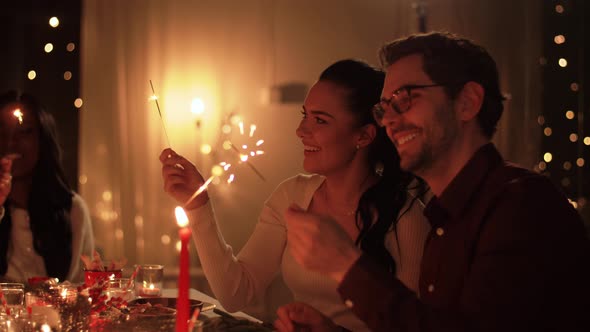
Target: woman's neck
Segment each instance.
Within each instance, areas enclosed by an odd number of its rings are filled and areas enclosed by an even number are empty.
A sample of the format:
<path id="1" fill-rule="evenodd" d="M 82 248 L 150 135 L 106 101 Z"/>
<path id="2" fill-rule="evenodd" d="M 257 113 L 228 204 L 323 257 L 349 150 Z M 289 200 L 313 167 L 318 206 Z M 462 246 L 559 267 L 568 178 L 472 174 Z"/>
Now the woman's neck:
<path id="1" fill-rule="evenodd" d="M 367 167 L 363 170 L 351 170 L 337 174 L 326 175 L 326 180 L 324 184 L 324 189 L 327 201 L 335 207 L 338 206 L 350 206 L 356 208 L 359 200 L 363 192 L 367 190 L 371 186 L 378 181 L 378 177 Z"/>

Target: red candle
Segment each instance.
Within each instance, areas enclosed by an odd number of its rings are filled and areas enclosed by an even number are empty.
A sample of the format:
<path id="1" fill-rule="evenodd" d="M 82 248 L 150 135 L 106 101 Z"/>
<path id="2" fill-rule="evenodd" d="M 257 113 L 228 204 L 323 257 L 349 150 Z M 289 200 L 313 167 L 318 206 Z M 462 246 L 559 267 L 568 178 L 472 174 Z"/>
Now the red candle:
<path id="1" fill-rule="evenodd" d="M 188 224 L 188 219 L 184 211 L 181 207 L 176 207 L 175 212 L 178 225 L 180 226 L 179 235 L 181 242 L 180 259 L 179 266 L 180 270 L 178 280 L 178 290 L 176 320 L 176 332 L 188 332 L 188 322 L 190 313 L 189 300 L 189 260 L 188 245 L 191 234 L 190 228 L 186 227 Z"/>

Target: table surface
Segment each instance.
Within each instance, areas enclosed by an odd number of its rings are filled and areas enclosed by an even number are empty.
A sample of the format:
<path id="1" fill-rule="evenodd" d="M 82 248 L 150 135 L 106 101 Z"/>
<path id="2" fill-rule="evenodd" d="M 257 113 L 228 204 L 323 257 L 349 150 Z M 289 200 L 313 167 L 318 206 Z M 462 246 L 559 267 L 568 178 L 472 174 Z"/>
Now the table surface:
<path id="1" fill-rule="evenodd" d="M 223 312 L 227 312 L 219 302 L 214 298 L 195 289 L 189 289 L 189 298 L 192 299 L 210 303 L 215 305 L 216 309 L 222 310 Z M 231 312 L 231 316 L 245 318 L 249 320 L 254 322 L 261 323 L 260 320 L 245 313 L 240 311 L 236 312 Z M 178 289 L 163 289 L 162 294 L 163 297 L 172 297 L 176 298 L 178 295 Z M 219 312 L 208 311 L 203 313 L 209 317 L 219 316 Z"/>

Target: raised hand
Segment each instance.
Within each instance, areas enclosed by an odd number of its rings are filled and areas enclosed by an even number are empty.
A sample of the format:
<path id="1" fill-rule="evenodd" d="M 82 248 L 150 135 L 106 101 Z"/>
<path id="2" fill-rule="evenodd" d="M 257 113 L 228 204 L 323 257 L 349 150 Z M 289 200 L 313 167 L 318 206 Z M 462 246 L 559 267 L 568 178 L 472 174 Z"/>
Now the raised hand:
<path id="1" fill-rule="evenodd" d="M 278 319 L 273 323 L 278 332 L 325 332 L 340 331 L 339 327 L 334 324 L 330 319 L 311 306 L 301 302 L 293 302 L 280 307 L 277 311 Z"/>
<path id="2" fill-rule="evenodd" d="M 19 157 L 18 155 L 14 154 L 10 154 L 5 156 L 0 159 L 0 206 L 4 205 L 5 202 L 12 188 L 12 177 L 11 172 L 12 164 L 13 160 Z"/>
<path id="3" fill-rule="evenodd" d="M 356 247 L 348 234 L 333 220 L 328 217 L 321 216 L 306 212 L 296 205 L 292 205 L 285 213 L 285 218 L 287 226 L 287 233 L 289 250 L 296 261 L 307 269 L 324 274 L 339 283 L 343 278 L 345 274 L 361 255 L 360 250 Z"/>
<path id="4" fill-rule="evenodd" d="M 209 200 L 206 191 L 202 193 L 195 199 L 191 201 L 188 205 L 184 206 L 196 190 L 205 182 L 203 177 L 192 163 L 169 148 L 163 150 L 159 158 L 162 164 L 162 175 L 164 182 L 164 190 L 187 210 L 197 208 L 205 204 Z"/>

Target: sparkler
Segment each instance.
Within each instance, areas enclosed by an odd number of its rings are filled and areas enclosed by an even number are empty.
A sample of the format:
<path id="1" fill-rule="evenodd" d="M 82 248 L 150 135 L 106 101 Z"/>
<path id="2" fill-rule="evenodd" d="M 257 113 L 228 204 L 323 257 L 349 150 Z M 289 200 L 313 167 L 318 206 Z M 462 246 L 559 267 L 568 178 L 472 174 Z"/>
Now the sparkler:
<path id="1" fill-rule="evenodd" d="M 231 141 L 227 140 L 223 143 L 224 149 L 228 150 L 231 149 L 238 155 L 239 163 L 244 163 L 248 165 L 254 173 L 264 181 L 266 181 L 265 177 L 262 174 L 249 160 L 249 158 L 264 154 L 264 151 L 259 148 L 265 141 L 259 138 L 254 145 L 255 149 L 251 151 L 248 151 L 248 145 L 244 144 L 241 146 L 242 150 L 235 146 Z M 193 200 L 206 190 L 215 178 L 219 178 L 231 168 L 233 164 L 223 161 L 218 164 L 213 166 L 211 170 L 211 175 L 193 194 L 184 205 L 185 206 L 189 205 Z M 249 138 L 253 138 L 257 127 L 251 123 L 248 135 Z M 238 124 L 241 136 L 245 136 L 244 124 L 240 121 Z M 226 181 L 229 185 L 235 180 L 235 174 L 230 173 Z"/>
<path id="2" fill-rule="evenodd" d="M 157 96 L 156 96 L 152 81 L 150 79 L 149 81 L 152 92 L 152 96 L 151 99 L 154 100 L 158 111 L 159 116 L 161 120 L 162 125 L 165 135 L 167 142 L 169 147 L 171 147 L 170 141 L 167 132 L 166 127 L 164 121 L 159 104 Z"/>

